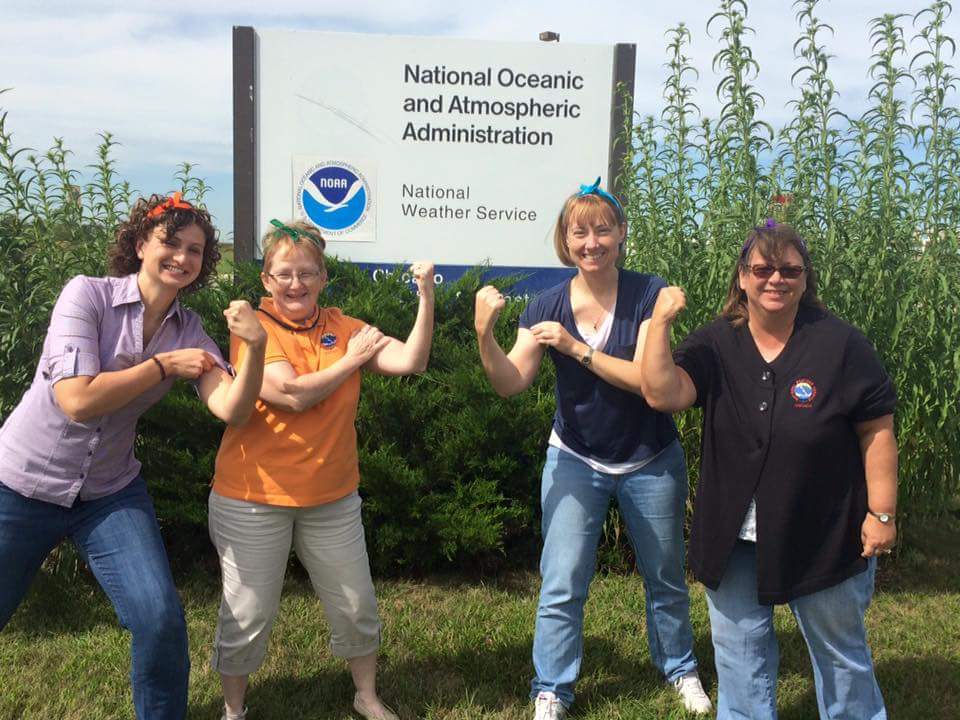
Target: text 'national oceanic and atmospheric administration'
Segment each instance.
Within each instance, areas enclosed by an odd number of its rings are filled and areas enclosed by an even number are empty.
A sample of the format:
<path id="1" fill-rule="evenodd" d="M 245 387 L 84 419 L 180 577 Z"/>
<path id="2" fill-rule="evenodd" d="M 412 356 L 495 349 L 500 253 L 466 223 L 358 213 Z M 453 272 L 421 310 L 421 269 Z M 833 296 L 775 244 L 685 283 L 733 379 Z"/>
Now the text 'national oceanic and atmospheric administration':
<path id="1" fill-rule="evenodd" d="M 401 140 L 409 142 L 485 144 L 550 147 L 554 144 L 554 132 L 546 127 L 547 123 L 574 122 L 581 117 L 581 108 L 576 96 L 585 86 L 584 77 L 569 70 L 557 73 L 526 72 L 507 67 L 489 67 L 474 69 L 448 68 L 444 65 L 405 64 L 403 70 L 404 83 L 439 90 L 436 94 L 409 95 L 403 99 L 403 112 L 408 115 L 443 116 L 439 123 L 432 118 L 426 121 L 406 119 Z M 533 97 L 533 93 L 543 90 L 568 92 L 572 97 L 561 97 L 552 91 L 546 99 Z M 503 91 L 516 91 L 516 97 L 502 98 Z M 503 120 L 515 123 L 504 127 L 502 121 L 495 126 L 490 122 Z M 527 126 L 527 122 L 538 122 L 536 127 Z"/>

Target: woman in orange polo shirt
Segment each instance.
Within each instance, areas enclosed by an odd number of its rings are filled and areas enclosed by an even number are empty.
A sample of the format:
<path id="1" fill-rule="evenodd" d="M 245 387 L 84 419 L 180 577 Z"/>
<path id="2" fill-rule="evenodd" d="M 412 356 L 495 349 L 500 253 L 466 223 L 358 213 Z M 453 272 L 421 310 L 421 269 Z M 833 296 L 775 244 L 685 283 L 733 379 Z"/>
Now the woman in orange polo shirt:
<path id="1" fill-rule="evenodd" d="M 358 405 L 361 369 L 387 375 L 405 375 L 426 370 L 433 333 L 433 264 L 416 262 L 410 268 L 419 290 L 419 307 L 413 328 L 405 343 L 385 335 L 375 328 L 334 308 L 319 307 L 316 301 L 327 280 L 323 256 L 325 242 L 315 227 L 302 222 L 286 224 L 273 220 L 274 229 L 265 235 L 262 281 L 270 296 L 262 299 L 257 315 L 267 333 L 264 380 L 254 415 L 245 426 L 227 428 L 219 450 L 209 502 L 209 531 L 221 560 L 223 593 L 211 665 L 222 677 L 226 720 L 243 719 L 248 675 L 262 665 L 271 628 L 278 609 L 284 574 L 291 545 L 309 574 L 330 623 L 332 653 L 347 660 L 356 686 L 353 708 L 370 720 L 397 720 L 397 716 L 382 703 L 376 691 L 376 657 L 380 639 L 380 626 L 362 526 L 355 419 Z M 231 360 L 236 366 L 244 363 L 244 345 L 231 338 Z"/>

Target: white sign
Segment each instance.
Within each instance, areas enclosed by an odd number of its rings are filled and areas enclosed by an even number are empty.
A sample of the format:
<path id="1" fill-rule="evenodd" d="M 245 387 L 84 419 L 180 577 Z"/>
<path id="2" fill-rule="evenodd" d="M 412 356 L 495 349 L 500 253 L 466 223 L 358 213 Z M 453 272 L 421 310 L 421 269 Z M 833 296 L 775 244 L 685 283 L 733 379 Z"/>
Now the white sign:
<path id="1" fill-rule="evenodd" d="M 553 250 L 552 230 L 563 201 L 583 183 L 589 183 L 608 169 L 614 47 L 548 43 L 505 43 L 429 38 L 269 30 L 257 32 L 257 223 L 264 232 L 271 218 L 305 217 L 317 225 L 329 241 L 328 252 L 358 262 L 396 264 L 419 258 L 433 259 L 438 265 L 472 266 L 487 261 L 496 266 L 527 268 L 561 267 Z"/>

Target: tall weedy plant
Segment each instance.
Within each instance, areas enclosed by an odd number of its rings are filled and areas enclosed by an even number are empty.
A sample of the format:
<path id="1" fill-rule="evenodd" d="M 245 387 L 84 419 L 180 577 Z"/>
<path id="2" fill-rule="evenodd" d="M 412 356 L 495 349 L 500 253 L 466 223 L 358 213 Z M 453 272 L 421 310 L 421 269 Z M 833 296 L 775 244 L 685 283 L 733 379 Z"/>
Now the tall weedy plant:
<path id="1" fill-rule="evenodd" d="M 662 275 L 687 289 L 689 310 L 676 328 L 679 337 L 716 315 L 740 246 L 748 229 L 770 215 L 795 224 L 808 239 L 820 274 L 821 294 L 829 308 L 863 330 L 874 341 L 898 387 L 902 509 L 907 515 L 941 512 L 960 490 L 960 280 L 960 138 L 954 41 L 944 33 L 951 4 L 938 0 L 912 18 L 921 50 L 909 61 L 902 15 L 881 15 L 866 28 L 873 46 L 867 111 L 853 118 L 842 111 L 829 70 L 830 55 L 825 40 L 833 29 L 819 17 L 818 0 L 797 0 L 794 5 L 800 35 L 793 46 L 798 64 L 791 78 L 798 90 L 791 119 L 777 134 L 758 115 L 764 101 L 752 84 L 760 69 L 748 45 L 747 4 L 742 0 L 724 0 L 708 24 L 708 31 L 718 30 L 722 45 L 712 63 L 723 75 L 715 90 L 723 105 L 717 122 L 701 117 L 689 81 L 695 72 L 684 53 L 692 34 L 682 25 L 668 32 L 665 108 L 657 125 L 645 118 L 635 131 L 630 163 L 621 179 L 630 220 L 638 220 L 631 231 L 629 265 Z M 695 410 L 678 419 L 693 470 L 696 466 L 699 431 Z"/>

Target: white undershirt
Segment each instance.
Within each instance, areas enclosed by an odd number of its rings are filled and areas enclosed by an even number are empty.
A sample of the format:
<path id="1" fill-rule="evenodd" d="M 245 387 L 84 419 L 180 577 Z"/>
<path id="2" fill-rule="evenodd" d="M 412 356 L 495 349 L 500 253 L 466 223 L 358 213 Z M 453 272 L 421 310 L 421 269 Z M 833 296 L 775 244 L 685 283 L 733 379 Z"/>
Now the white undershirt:
<path id="1" fill-rule="evenodd" d="M 756 533 L 756 502 L 755 498 L 751 498 L 750 504 L 747 510 L 737 538 L 747 541 L 756 542 L 757 538 Z"/>

